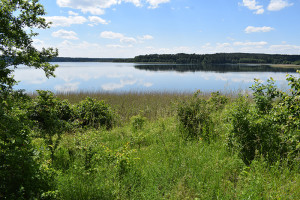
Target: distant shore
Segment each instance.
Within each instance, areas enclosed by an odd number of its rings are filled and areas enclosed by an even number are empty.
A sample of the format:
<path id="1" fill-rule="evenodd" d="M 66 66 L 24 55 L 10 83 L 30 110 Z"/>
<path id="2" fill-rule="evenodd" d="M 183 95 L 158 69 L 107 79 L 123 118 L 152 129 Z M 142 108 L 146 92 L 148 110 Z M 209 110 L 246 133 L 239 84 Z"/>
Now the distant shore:
<path id="1" fill-rule="evenodd" d="M 300 65 L 290 64 L 264 64 L 262 65 L 266 65 L 277 68 L 287 68 L 300 69 Z"/>

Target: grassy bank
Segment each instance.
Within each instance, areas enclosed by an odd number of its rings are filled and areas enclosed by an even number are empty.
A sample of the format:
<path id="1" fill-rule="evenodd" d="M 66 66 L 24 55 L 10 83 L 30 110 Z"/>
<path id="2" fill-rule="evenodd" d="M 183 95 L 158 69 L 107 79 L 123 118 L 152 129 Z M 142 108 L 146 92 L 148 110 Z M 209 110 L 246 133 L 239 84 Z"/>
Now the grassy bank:
<path id="1" fill-rule="evenodd" d="M 300 199 L 300 178 L 299 171 L 280 164 L 271 166 L 262 158 L 258 157 L 248 166 L 244 164 L 237 154 L 229 151 L 221 139 L 209 144 L 200 140 L 188 141 L 182 138 L 175 117 L 167 117 L 152 122 L 148 122 L 138 131 L 133 131 L 130 124 L 109 131 L 103 130 L 86 130 L 64 135 L 56 154 L 55 168 L 60 171 L 56 177 L 57 190 L 61 199 Z M 67 152 L 73 152 L 73 157 Z"/>
<path id="2" fill-rule="evenodd" d="M 154 93 L 96 94 L 79 93 L 81 94 L 59 94 L 60 98 L 67 99 L 75 104 L 81 101 L 87 96 L 108 102 L 124 121 L 111 130 L 88 128 L 76 128 L 63 134 L 57 147 L 51 165 L 51 153 L 43 139 L 34 139 L 34 144 L 43 157 L 42 161 L 45 166 L 49 166 L 54 179 L 52 192 L 47 194 L 49 198 L 58 199 L 300 199 L 300 185 L 299 162 L 292 162 L 284 160 L 271 164 L 258 151 L 250 164 L 244 162 L 239 152 L 231 148 L 228 142 L 230 132 L 229 113 L 242 106 L 235 106 L 238 102 L 237 96 L 225 96 L 205 94 Z M 200 102 L 197 107 L 202 106 L 201 102 L 204 102 L 209 113 L 200 112 L 211 120 L 211 128 L 207 139 L 207 133 L 203 132 L 195 137 L 186 137 L 187 129 L 182 129 L 181 123 L 178 117 L 178 108 L 182 106 L 187 109 L 186 105 L 193 107 L 195 101 Z M 244 103 L 254 105 L 253 99 L 249 99 Z"/>
<path id="3" fill-rule="evenodd" d="M 7 100 L 14 105 L 2 115 L 0 130 L 5 130 L 6 135 L 1 135 L 1 153 L 8 156 L 6 168 L 0 172 L 5 184 L 1 183 L 0 198 L 4 196 L 8 199 L 104 199 L 237 199 L 300 199 L 300 132 L 299 101 L 300 79 L 288 77 L 292 90 L 288 93 L 278 90 L 271 79 L 264 85 L 256 81 L 252 87 L 253 97 L 229 93 L 223 94 L 218 92 L 208 93 L 107 93 L 83 93 L 55 94 L 45 91 L 39 91 L 37 96 L 28 97 L 17 93 Z M 17 131 L 24 139 L 12 137 Z M 19 183 L 20 189 L 16 188 Z"/>
<path id="4" fill-rule="evenodd" d="M 79 93 L 67 93 L 57 94 L 58 97 L 62 99 L 67 99 L 71 104 L 77 103 L 83 100 L 87 97 L 99 100 L 103 100 L 110 105 L 117 113 L 120 118 L 121 123 L 129 121 L 131 117 L 142 113 L 146 117 L 150 120 L 154 120 L 162 117 L 173 116 L 175 113 L 174 107 L 174 103 L 178 101 L 187 99 L 191 97 L 192 93 L 187 93 L 173 92 L 175 93 L 167 92 L 162 93 L 158 92 L 154 92 L 144 93 L 140 92 L 120 93 L 115 93 L 95 92 L 91 93 L 85 92 L 81 92 Z"/>

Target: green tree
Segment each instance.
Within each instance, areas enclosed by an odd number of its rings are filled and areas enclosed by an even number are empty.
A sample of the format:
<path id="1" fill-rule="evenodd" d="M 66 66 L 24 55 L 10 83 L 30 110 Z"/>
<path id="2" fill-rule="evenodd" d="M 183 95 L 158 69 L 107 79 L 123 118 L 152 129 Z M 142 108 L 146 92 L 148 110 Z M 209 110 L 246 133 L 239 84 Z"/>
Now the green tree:
<path id="1" fill-rule="evenodd" d="M 52 58 L 58 56 L 58 51 L 51 48 L 46 49 L 44 48 L 40 51 L 33 46 L 33 37 L 39 35 L 32 30 L 35 29 L 44 29 L 49 28 L 50 23 L 47 23 L 42 16 L 45 15 L 45 11 L 42 5 L 36 0 L 1 0 L 0 3 L 0 76 L 0 90 L 2 94 L 13 86 L 16 82 L 12 76 L 13 68 L 15 68 L 19 65 L 23 64 L 27 66 L 43 69 L 47 77 L 54 76 L 53 72 L 57 66 L 48 63 Z"/>
<path id="2" fill-rule="evenodd" d="M 29 199 L 38 198 L 42 191 L 47 190 L 40 181 L 42 176 L 39 170 L 39 166 L 34 158 L 33 150 L 29 136 L 30 131 L 26 117 L 26 111 L 23 110 L 20 105 L 25 104 L 22 93 L 13 91 L 13 86 L 17 83 L 13 76 L 13 70 L 22 64 L 31 67 L 39 68 L 44 70 L 47 77 L 54 76 L 54 71 L 57 66 L 49 64 L 50 59 L 58 55 L 57 50 L 51 48 L 47 49 L 37 50 L 33 45 L 33 38 L 38 35 L 32 30 L 37 29 L 44 29 L 49 28 L 49 25 L 42 16 L 45 15 L 45 10 L 38 0 L 0 0 L 0 181 L 0 199 Z"/>

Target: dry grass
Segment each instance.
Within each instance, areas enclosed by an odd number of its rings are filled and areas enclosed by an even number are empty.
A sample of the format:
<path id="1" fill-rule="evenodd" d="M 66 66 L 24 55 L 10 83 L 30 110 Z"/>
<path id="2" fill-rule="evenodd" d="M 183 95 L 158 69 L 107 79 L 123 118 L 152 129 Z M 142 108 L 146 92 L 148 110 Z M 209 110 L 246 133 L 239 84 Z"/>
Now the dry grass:
<path id="1" fill-rule="evenodd" d="M 74 104 L 79 102 L 89 96 L 90 97 L 99 100 L 103 100 L 111 106 L 117 112 L 120 117 L 120 122 L 127 122 L 133 116 L 140 114 L 144 115 L 149 120 L 153 120 L 157 119 L 161 117 L 166 117 L 171 116 L 175 114 L 174 104 L 181 100 L 185 100 L 191 97 L 192 93 L 187 93 L 155 92 L 144 93 L 140 92 L 118 93 L 113 93 L 93 92 L 95 93 L 87 92 L 80 92 L 78 93 L 61 93 L 56 95 L 61 99 L 68 99 L 70 103 Z"/>

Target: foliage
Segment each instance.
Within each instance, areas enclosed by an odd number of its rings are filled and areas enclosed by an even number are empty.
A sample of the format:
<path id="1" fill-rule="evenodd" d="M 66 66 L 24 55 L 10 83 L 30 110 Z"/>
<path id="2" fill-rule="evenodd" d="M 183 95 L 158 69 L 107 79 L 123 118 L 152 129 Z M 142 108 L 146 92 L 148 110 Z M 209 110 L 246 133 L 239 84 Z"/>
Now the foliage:
<path id="1" fill-rule="evenodd" d="M 218 140 L 210 143 L 198 141 L 186 141 L 182 136 L 176 125 L 178 122 L 174 116 L 147 123 L 147 126 L 138 131 L 143 135 L 147 135 L 147 144 L 135 150 L 136 146 L 127 142 L 131 140 L 132 131 L 130 122 L 121 127 L 116 127 L 110 130 L 81 129 L 72 134 L 64 134 L 59 147 L 56 151 L 56 155 L 61 157 L 54 162 L 65 162 L 69 165 L 61 165 L 60 171 L 55 178 L 58 199 L 190 199 L 298 199 L 300 192 L 298 188 L 300 184 L 299 166 L 292 167 L 286 163 L 275 163 L 272 167 L 262 158 L 258 157 L 247 167 L 236 153 L 230 154 L 225 147 L 223 140 Z"/>
<path id="2" fill-rule="evenodd" d="M 57 55 L 57 50 L 51 49 L 43 49 L 40 51 L 33 47 L 33 38 L 38 34 L 33 32 L 34 27 L 44 29 L 49 27 L 49 25 L 42 16 L 46 14 L 43 7 L 37 0 L 1 0 L 0 3 L 0 94 L 0 174 L 0 199 L 31 199 L 38 198 L 42 191 L 48 189 L 46 184 L 43 183 L 44 176 L 40 168 L 40 164 L 35 159 L 34 150 L 31 143 L 29 123 L 25 109 L 28 102 L 28 98 L 20 92 L 14 92 L 12 88 L 16 83 L 12 74 L 13 69 L 23 64 L 32 67 L 43 69 L 47 77 L 52 76 L 56 65 L 49 64 L 48 61 Z"/>
<path id="3" fill-rule="evenodd" d="M 249 104 L 249 99 L 244 97 L 240 97 L 235 103 L 231 110 L 231 128 L 230 133 L 227 137 L 227 141 L 229 146 L 233 148 L 236 148 L 244 162 L 249 165 L 256 155 L 262 154 L 270 161 L 276 161 L 279 155 L 278 148 L 280 142 L 276 131 L 276 127 L 268 116 L 264 114 L 259 114 L 255 108 Z"/>
<path id="4" fill-rule="evenodd" d="M 49 24 L 41 16 L 46 15 L 43 6 L 36 0 L 16 0 L 12 1 L 8 0 L 1 0 L 0 5 L 1 8 L 0 13 L 0 89 L 1 93 L 8 89 L 10 89 L 16 82 L 10 74 L 14 71 L 8 66 L 12 66 L 16 67 L 21 64 L 43 69 L 47 77 L 52 76 L 56 66 L 48 63 L 50 59 L 58 55 L 57 50 L 50 49 L 43 49 L 40 51 L 33 47 L 33 37 L 37 36 L 37 33 L 32 32 L 33 28 L 37 28 L 44 29 L 49 28 Z"/>
<path id="5" fill-rule="evenodd" d="M 293 64 L 298 65 L 300 65 L 300 60 L 296 60 L 298 61 L 293 62 Z"/>
<path id="6" fill-rule="evenodd" d="M 179 53 L 177 54 L 160 54 L 140 55 L 133 58 L 133 61 L 136 62 L 168 63 L 185 64 L 201 64 L 205 65 L 210 64 L 217 64 L 232 63 L 236 64 L 241 63 L 254 63 L 277 64 L 291 64 L 295 62 L 299 61 L 299 55 L 283 55 L 275 54 L 277 55 L 267 54 L 241 53 L 227 53 L 205 54 L 189 54 Z M 131 61 L 131 59 L 128 60 Z"/>
<path id="7" fill-rule="evenodd" d="M 253 94 L 256 105 L 258 111 L 264 113 L 262 114 L 267 114 L 272 108 L 274 99 L 279 96 L 279 92 L 277 88 L 273 79 L 271 78 L 267 80 L 267 84 L 265 85 L 264 85 L 257 79 L 255 79 L 255 84 L 251 87 L 254 92 Z"/>
<path id="8" fill-rule="evenodd" d="M 177 109 L 180 125 L 182 132 L 187 138 L 191 138 L 193 139 L 197 138 L 203 139 L 206 141 L 210 141 L 215 137 L 213 129 L 214 125 L 211 113 L 223 109 L 225 104 L 227 103 L 227 97 L 221 96 L 219 92 L 212 93 L 210 98 L 207 100 L 199 96 L 200 92 L 201 91 L 197 91 L 194 95 L 188 102 L 180 102 Z"/>
<path id="9" fill-rule="evenodd" d="M 38 162 L 34 158 L 34 150 L 31 143 L 31 138 L 30 136 L 31 132 L 26 114 L 26 110 L 21 108 L 30 100 L 27 96 L 20 92 L 13 92 L 7 96 L 5 103 L 8 106 L 0 106 L 0 181 L 0 198 L 9 199 L 31 199 L 40 195 L 43 190 L 47 190 L 47 183 L 44 182 L 43 176 L 39 168 Z"/>
<path id="10" fill-rule="evenodd" d="M 41 137 L 44 138 L 47 144 L 51 151 L 51 159 L 54 160 L 54 152 L 58 145 L 62 134 L 70 127 L 69 122 L 73 116 L 72 111 L 69 104 L 67 100 L 61 101 L 56 97 L 54 97 L 53 93 L 49 91 L 45 91 L 37 90 L 39 96 L 35 99 L 30 107 L 29 106 L 28 112 L 29 118 L 33 121 L 35 126 L 37 129 L 36 131 L 40 133 Z"/>
<path id="11" fill-rule="evenodd" d="M 180 123 L 180 126 L 182 130 L 182 133 L 186 135 L 187 138 L 193 138 L 191 139 L 199 138 L 203 138 L 206 140 L 210 140 L 209 135 L 211 130 L 212 122 L 211 118 L 210 117 L 210 111 L 208 108 L 208 104 L 206 100 L 198 97 L 200 91 L 199 91 L 194 94 L 194 95 L 190 100 L 189 102 L 181 102 L 178 106 L 178 115 Z"/>
<path id="12" fill-rule="evenodd" d="M 299 162 L 299 148 L 300 136 L 299 132 L 300 124 L 300 109 L 299 105 L 300 85 L 300 78 L 291 76 L 286 79 L 291 87 L 290 92 L 285 92 L 278 90 L 272 79 L 268 80 L 267 84 L 265 85 L 257 81 L 252 87 L 255 104 L 253 106 L 249 104 L 249 100 L 245 97 L 241 97 L 238 99 L 230 112 L 231 129 L 227 137 L 227 141 L 230 147 L 236 148 L 240 153 L 241 157 L 246 164 L 250 164 L 256 155 L 263 155 L 266 160 L 270 163 L 274 163 L 279 160 L 286 159 L 290 159 L 291 162 Z"/>
<path id="13" fill-rule="evenodd" d="M 213 92 L 212 91 L 211 96 L 208 100 L 209 105 L 210 104 L 212 110 L 214 111 L 218 111 L 223 110 L 225 106 L 229 101 L 228 97 L 227 97 L 223 95 L 218 91 L 217 92 Z"/>
<path id="14" fill-rule="evenodd" d="M 142 116 L 141 115 L 140 113 L 139 115 L 138 115 L 131 117 L 131 120 L 132 130 L 135 132 L 142 129 L 143 128 L 146 121 L 146 118 Z"/>
<path id="15" fill-rule="evenodd" d="M 104 127 L 107 129 L 111 129 L 113 127 L 114 123 L 114 118 L 115 116 L 110 106 L 103 101 L 98 101 L 89 97 L 86 98 L 86 99 L 78 103 L 75 108 L 75 113 L 76 117 L 79 121 L 79 124 L 83 127 L 90 126 L 95 128 Z"/>

